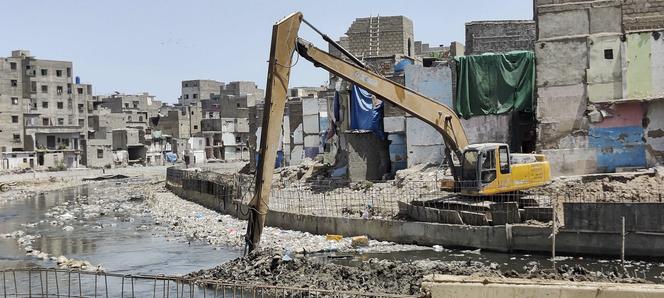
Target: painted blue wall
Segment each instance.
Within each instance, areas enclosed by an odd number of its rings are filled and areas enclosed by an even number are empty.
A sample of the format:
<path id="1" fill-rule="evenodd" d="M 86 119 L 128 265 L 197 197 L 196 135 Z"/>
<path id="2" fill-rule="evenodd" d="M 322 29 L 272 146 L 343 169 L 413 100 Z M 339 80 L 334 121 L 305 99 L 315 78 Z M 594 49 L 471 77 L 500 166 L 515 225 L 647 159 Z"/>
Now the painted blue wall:
<path id="1" fill-rule="evenodd" d="M 613 172 L 618 167 L 646 167 L 646 159 L 644 137 L 644 129 L 640 126 L 624 126 L 626 127 L 590 128 L 588 138 L 589 146 L 597 150 L 597 167 L 600 172 Z"/>

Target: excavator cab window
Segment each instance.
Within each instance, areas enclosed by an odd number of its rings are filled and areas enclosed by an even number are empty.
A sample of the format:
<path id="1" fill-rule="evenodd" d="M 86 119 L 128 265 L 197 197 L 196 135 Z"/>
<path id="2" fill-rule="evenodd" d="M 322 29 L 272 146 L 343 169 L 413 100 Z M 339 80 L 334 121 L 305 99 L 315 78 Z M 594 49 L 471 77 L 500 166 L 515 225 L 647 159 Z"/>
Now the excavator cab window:
<path id="1" fill-rule="evenodd" d="M 482 159 L 481 174 L 481 182 L 484 184 L 490 183 L 495 180 L 496 176 L 496 168 L 495 149 L 483 151 L 481 155 Z"/>
<path id="2" fill-rule="evenodd" d="M 464 152 L 462 168 L 462 181 L 477 181 L 477 174 L 478 170 L 477 166 L 478 156 L 478 151 L 474 150 L 468 150 Z"/>
<path id="3" fill-rule="evenodd" d="M 508 174 L 511 172 L 510 171 L 509 150 L 507 146 L 500 146 L 499 149 L 499 161 L 501 174 Z"/>

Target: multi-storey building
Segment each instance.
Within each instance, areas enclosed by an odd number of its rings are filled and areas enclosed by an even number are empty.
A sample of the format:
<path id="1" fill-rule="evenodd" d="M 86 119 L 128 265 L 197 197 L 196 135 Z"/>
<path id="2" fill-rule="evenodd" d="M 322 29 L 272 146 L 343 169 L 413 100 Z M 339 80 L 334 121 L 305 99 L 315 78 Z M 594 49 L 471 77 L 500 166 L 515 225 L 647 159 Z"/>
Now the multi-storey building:
<path id="1" fill-rule="evenodd" d="M 185 105 L 199 105 L 200 101 L 210 99 L 214 95 L 218 95 L 223 88 L 224 90 L 224 83 L 222 82 L 211 80 L 189 80 L 185 81 L 182 81 L 181 93 L 181 97 L 179 99 L 179 104 L 184 106 Z"/>
<path id="2" fill-rule="evenodd" d="M 11 57 L 0 58 L 0 92 L 3 106 L 1 115 L 2 132 L 0 132 L 0 147 L 3 152 L 26 151 L 34 151 L 34 156 L 24 162 L 32 167 L 79 167 L 81 148 L 81 141 L 85 139 L 86 116 L 85 101 L 93 94 L 91 85 L 81 84 L 79 79 L 74 80 L 72 62 L 37 59 L 24 50 L 12 51 Z"/>

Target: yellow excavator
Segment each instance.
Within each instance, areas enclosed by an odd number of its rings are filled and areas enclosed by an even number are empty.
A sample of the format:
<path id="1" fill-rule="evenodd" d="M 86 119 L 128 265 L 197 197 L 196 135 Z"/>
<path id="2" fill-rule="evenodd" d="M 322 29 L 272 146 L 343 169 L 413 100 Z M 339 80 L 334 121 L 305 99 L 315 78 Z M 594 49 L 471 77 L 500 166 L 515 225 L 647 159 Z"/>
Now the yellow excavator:
<path id="1" fill-rule="evenodd" d="M 460 120 L 451 108 L 383 77 L 370 69 L 360 60 L 309 23 L 303 17 L 302 13 L 297 12 L 288 16 L 273 26 L 265 100 L 265 107 L 259 152 L 260 157 L 257 167 L 255 185 L 255 194 L 249 205 L 251 210 L 247 234 L 245 238 L 250 251 L 257 247 L 268 210 L 269 197 L 285 106 L 288 99 L 287 95 L 292 59 L 295 51 L 303 58 L 324 69 L 368 91 L 380 99 L 388 102 L 432 126 L 442 134 L 446 147 L 446 159 L 452 163 L 451 151 L 456 156 L 459 166 L 453 167 L 454 189 L 464 195 L 483 196 L 520 191 L 544 185 L 551 179 L 549 162 L 543 154 L 511 154 L 507 144 L 495 143 L 469 144 Z M 298 37 L 299 28 L 303 22 L 348 58 L 351 62 L 345 61 L 317 48 L 310 43 Z"/>

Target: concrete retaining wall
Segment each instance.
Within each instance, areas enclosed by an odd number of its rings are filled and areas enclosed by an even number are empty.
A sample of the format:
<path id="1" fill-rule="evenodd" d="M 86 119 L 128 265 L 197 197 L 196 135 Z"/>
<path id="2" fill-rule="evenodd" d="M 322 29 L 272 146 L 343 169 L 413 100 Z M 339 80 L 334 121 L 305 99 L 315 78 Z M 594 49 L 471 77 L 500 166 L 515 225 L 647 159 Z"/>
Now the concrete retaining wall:
<path id="1" fill-rule="evenodd" d="M 346 236 L 365 235 L 372 239 L 408 244 L 416 244 L 428 246 L 439 245 L 450 248 L 454 247 L 475 248 L 504 252 L 513 251 L 522 251 L 548 253 L 551 249 L 551 227 L 524 225 L 478 226 L 446 224 L 425 222 L 411 222 L 377 219 L 367 220 L 359 218 L 332 217 L 298 214 L 270 210 L 266 219 L 266 225 L 283 229 L 302 231 L 320 235 L 329 234 L 340 234 Z M 235 201 L 230 194 L 230 188 L 224 188 L 213 182 L 191 180 L 183 182 L 185 189 L 180 186 L 167 183 L 167 187 L 178 196 L 206 207 L 245 220 L 249 213 L 247 206 Z M 609 255 L 620 255 L 621 234 L 614 232 L 598 232 L 560 229 L 556 239 L 556 251 L 562 254 Z M 664 250 L 658 249 L 664 246 L 664 234 L 656 233 L 640 233 L 636 232 L 626 235 L 626 255 L 654 257 L 664 256 Z M 186 189 L 195 185 L 198 189 Z"/>
<path id="2" fill-rule="evenodd" d="M 478 297 L 512 298 L 531 297 L 582 297 L 592 298 L 637 297 L 647 298 L 664 296 L 664 286 L 648 284 L 627 284 L 553 281 L 533 280 L 510 278 L 477 278 L 465 276 L 435 275 L 426 277 L 422 286 L 430 292 L 432 298 L 445 297 L 465 297 L 469 298 Z"/>

